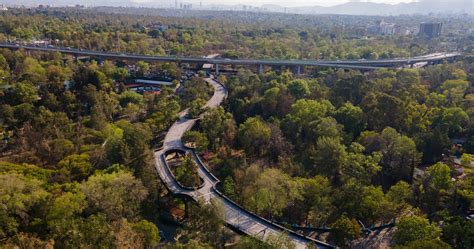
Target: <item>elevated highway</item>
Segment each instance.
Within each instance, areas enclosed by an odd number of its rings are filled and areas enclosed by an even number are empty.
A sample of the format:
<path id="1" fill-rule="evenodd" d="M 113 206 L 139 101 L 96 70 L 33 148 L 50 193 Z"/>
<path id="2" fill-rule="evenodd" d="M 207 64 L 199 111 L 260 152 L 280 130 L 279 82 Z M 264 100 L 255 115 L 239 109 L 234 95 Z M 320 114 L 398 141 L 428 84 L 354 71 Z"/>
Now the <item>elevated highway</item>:
<path id="1" fill-rule="evenodd" d="M 452 60 L 462 55 L 458 53 L 436 53 L 422 56 L 407 58 L 382 59 L 378 60 L 281 60 L 259 59 L 229 59 L 217 58 L 195 57 L 169 56 L 160 56 L 140 55 L 120 53 L 116 53 L 60 47 L 41 47 L 10 43 L 0 43 L 0 48 L 17 49 L 22 49 L 35 51 L 56 52 L 78 56 L 88 56 L 106 59 L 125 60 L 139 60 L 153 62 L 169 62 L 186 63 L 209 64 L 214 64 L 217 72 L 219 65 L 249 65 L 258 66 L 260 72 L 263 66 L 284 66 L 297 68 L 298 73 L 301 70 L 300 67 L 308 66 L 315 67 L 325 67 L 349 69 L 371 70 L 386 67 L 396 68 L 405 65 L 411 65 L 422 62 L 431 63 L 440 62 L 444 60 Z"/>
<path id="2" fill-rule="evenodd" d="M 159 174 L 160 178 L 172 194 L 185 195 L 197 201 L 201 200 L 207 203 L 213 202 L 217 202 L 221 204 L 224 210 L 225 215 L 224 219 L 227 224 L 243 233 L 258 239 L 264 240 L 271 234 L 287 233 L 297 248 L 301 249 L 307 248 L 310 243 L 318 248 L 335 248 L 328 244 L 300 234 L 271 222 L 251 212 L 240 206 L 221 193 L 215 186 L 220 182 L 207 168 L 201 160 L 195 151 L 187 148 L 182 144 L 181 139 L 182 135 L 196 123 L 197 119 L 190 119 L 186 117 L 187 109 L 179 114 L 179 118 L 171 127 L 165 137 L 162 148 L 154 152 L 155 166 Z M 198 173 L 204 182 L 199 188 L 194 188 L 184 187 L 176 180 L 167 163 L 167 154 L 174 151 L 190 152 L 198 168 Z M 210 108 L 218 107 L 227 95 L 227 90 L 223 85 L 211 78 L 205 79 L 214 89 L 214 93 L 211 99 L 207 102 L 206 106 Z"/>

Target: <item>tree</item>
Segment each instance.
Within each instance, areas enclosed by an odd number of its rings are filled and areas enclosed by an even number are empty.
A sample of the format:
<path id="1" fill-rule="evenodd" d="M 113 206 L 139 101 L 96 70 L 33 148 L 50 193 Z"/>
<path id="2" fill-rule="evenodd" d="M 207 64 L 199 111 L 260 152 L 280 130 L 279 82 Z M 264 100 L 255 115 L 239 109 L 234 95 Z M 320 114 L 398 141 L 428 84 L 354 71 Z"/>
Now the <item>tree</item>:
<path id="1" fill-rule="evenodd" d="M 32 84 L 26 81 L 24 81 L 14 85 L 11 91 L 11 95 L 12 103 L 16 104 L 33 103 L 37 101 L 39 97 L 37 88 Z"/>
<path id="2" fill-rule="evenodd" d="M 289 94 L 289 91 L 280 85 L 265 90 L 263 97 L 260 102 L 261 107 L 262 111 L 262 115 L 264 118 L 271 117 L 276 117 L 281 118 L 285 116 L 291 109 L 291 107 L 296 98 Z"/>
<path id="3" fill-rule="evenodd" d="M 124 171 L 120 171 L 109 174 L 105 174 L 97 173 L 93 175 L 86 181 L 81 184 L 80 189 L 85 195 L 88 203 L 88 207 L 91 211 L 102 212 L 106 215 L 109 220 L 116 220 L 124 217 L 130 219 L 137 217 L 141 203 L 146 197 L 148 193 L 141 181 L 132 176 L 132 174 Z"/>
<path id="4" fill-rule="evenodd" d="M 54 248 L 54 241 L 50 240 L 46 241 L 43 241 L 35 235 L 21 232 L 16 234 L 14 234 L 16 235 L 10 238 L 3 244 L 4 248 Z"/>
<path id="5" fill-rule="evenodd" d="M 186 231 L 188 232 L 186 237 L 199 240 L 203 242 L 208 243 L 215 248 L 220 247 L 224 244 L 222 240 L 224 235 L 223 226 L 224 212 L 222 204 L 217 202 L 212 202 L 209 204 L 200 203 L 200 205 L 190 205 L 189 216 L 187 222 L 188 227 L 190 228 Z"/>
<path id="6" fill-rule="evenodd" d="M 148 76 L 150 69 L 150 65 L 146 62 L 142 61 L 138 61 L 136 65 L 137 67 L 137 71 L 136 73 L 138 77 Z"/>
<path id="7" fill-rule="evenodd" d="M 271 130 L 269 126 L 259 117 L 253 117 L 247 119 L 244 123 L 239 126 L 238 139 L 240 144 L 245 150 L 247 154 L 254 155 L 266 155 L 266 148 L 271 138 Z"/>
<path id="8" fill-rule="evenodd" d="M 151 111 L 153 112 L 145 122 L 150 126 L 152 131 L 156 133 L 163 131 L 167 127 L 169 126 L 177 119 L 180 108 L 179 102 L 171 98 L 160 98 L 159 102 L 155 106 Z"/>
<path id="9" fill-rule="evenodd" d="M 133 124 L 125 120 L 118 121 L 115 125 L 123 131 L 123 138 L 117 142 L 107 145 L 107 157 L 111 163 L 117 163 L 125 165 L 137 171 L 137 173 L 141 172 L 144 166 L 147 165 L 149 156 L 149 143 L 152 137 L 152 134 L 147 125 L 140 123 Z"/>
<path id="10" fill-rule="evenodd" d="M 263 97 L 261 101 L 262 108 L 264 111 L 264 115 L 272 116 L 274 115 L 278 115 L 277 111 L 278 101 L 279 103 L 279 98 L 281 95 L 282 90 L 278 87 L 273 87 L 266 90 L 265 91 Z"/>
<path id="11" fill-rule="evenodd" d="M 117 243 L 112 226 L 107 219 L 104 214 L 100 213 L 98 214 L 94 214 L 88 217 L 78 224 L 79 234 L 82 238 L 79 239 L 78 242 L 82 242 L 82 246 L 90 246 L 111 247 L 116 246 Z M 72 231 L 69 233 L 73 233 L 76 231 Z M 70 242 L 74 242 L 74 238 L 73 240 Z"/>
<path id="12" fill-rule="evenodd" d="M 119 101 L 121 106 L 124 107 L 125 107 L 131 103 L 136 104 L 134 105 L 142 106 L 144 102 L 143 96 L 133 91 L 125 91 L 121 93 Z"/>
<path id="13" fill-rule="evenodd" d="M 251 209 L 258 213 L 268 217 L 280 216 L 284 208 L 286 208 L 294 199 L 298 197 L 297 191 L 290 181 L 290 177 L 277 169 L 269 169 L 264 170 L 258 177 L 256 181 L 246 189 L 244 189 L 245 202 Z"/>
<path id="14" fill-rule="evenodd" d="M 280 249 L 293 249 L 297 247 L 295 245 L 287 233 L 283 232 L 279 233 L 272 233 L 267 236 L 265 240 L 266 243 L 270 245 L 271 248 Z"/>
<path id="15" fill-rule="evenodd" d="M 449 136 L 453 137 L 463 133 L 467 126 L 469 122 L 469 117 L 467 113 L 462 109 L 458 107 L 453 107 L 449 108 L 444 108 L 436 114 L 433 120 L 432 126 L 435 128 L 439 128 L 442 130 L 446 131 Z"/>
<path id="16" fill-rule="evenodd" d="M 56 198 L 51 206 L 47 215 L 47 219 L 48 227 L 54 231 L 62 231 L 60 230 L 63 220 L 67 220 L 74 219 L 76 215 L 80 215 L 84 211 L 87 206 L 86 197 L 82 192 L 67 192 L 62 195 Z"/>
<path id="17" fill-rule="evenodd" d="M 349 102 L 347 102 L 335 111 L 334 116 L 338 123 L 344 125 L 344 130 L 350 134 L 354 137 L 356 137 L 365 129 L 367 124 L 365 120 L 364 114 L 361 108 L 353 105 Z"/>
<path id="18" fill-rule="evenodd" d="M 206 135 L 209 141 L 213 141 L 211 145 L 211 149 L 216 149 L 220 145 L 224 143 L 230 145 L 233 141 L 237 131 L 236 125 L 231 113 L 225 111 L 222 107 L 221 107 L 211 109 L 204 113 L 200 121 L 200 126 Z"/>
<path id="19" fill-rule="evenodd" d="M 442 240 L 450 244 L 453 248 L 464 249 L 468 249 L 474 247 L 474 222 L 471 220 L 467 220 L 462 217 L 458 216 L 448 218 L 442 228 Z"/>
<path id="20" fill-rule="evenodd" d="M 370 114 L 367 119 L 369 129 L 377 131 L 380 131 L 387 127 L 393 127 L 399 130 L 403 125 L 405 118 L 407 114 L 404 102 L 400 98 L 381 92 L 374 93 L 370 93 L 366 95 L 361 103 L 361 107 L 366 114 Z"/>
<path id="21" fill-rule="evenodd" d="M 394 240 L 397 245 L 406 245 L 413 241 L 427 239 L 425 240 L 436 239 L 440 236 L 441 229 L 435 225 L 430 223 L 428 219 L 420 216 L 412 216 L 410 217 L 402 217 L 399 222 L 396 226 L 396 230 L 394 234 Z"/>
<path id="22" fill-rule="evenodd" d="M 60 93 L 64 91 L 64 82 L 69 79 L 70 79 L 72 72 L 69 68 L 62 67 L 55 65 L 49 65 L 47 68 L 46 73 L 48 81 L 48 88 L 49 92 L 56 93 Z"/>
<path id="23" fill-rule="evenodd" d="M 463 154 L 460 159 L 461 163 L 464 167 L 472 167 L 472 163 L 474 162 L 474 155 L 466 153 L 463 153 Z"/>
<path id="24" fill-rule="evenodd" d="M 369 184 L 374 176 L 381 170 L 381 166 L 379 164 L 382 158 L 382 154 L 378 152 L 373 152 L 369 155 L 364 154 L 365 148 L 361 144 L 354 142 L 349 146 L 347 156 L 347 163 L 343 165 L 342 172 L 345 177 L 352 177 L 365 184 Z"/>
<path id="25" fill-rule="evenodd" d="M 178 181 L 179 182 L 183 185 L 187 187 L 198 187 L 201 183 L 202 180 L 198 174 L 197 170 L 197 166 L 192 157 L 188 155 L 186 155 L 186 156 L 182 158 L 180 163 L 174 170 L 175 176 Z"/>
<path id="26" fill-rule="evenodd" d="M 21 76 L 22 80 L 25 80 L 33 83 L 37 85 L 41 85 L 41 84 L 46 82 L 46 71 L 40 63 L 35 59 L 31 57 L 26 57 L 23 62 L 21 66 L 22 72 Z"/>
<path id="27" fill-rule="evenodd" d="M 144 238 L 144 242 L 143 244 L 145 248 L 155 248 L 159 242 L 160 241 L 160 237 L 158 229 L 155 224 L 152 223 L 146 220 L 139 220 L 141 221 L 132 224 L 132 228 L 137 232 L 141 234 Z"/>
<path id="28" fill-rule="evenodd" d="M 434 165 L 430 167 L 427 169 L 428 177 L 429 184 L 432 189 L 439 190 L 446 190 L 452 187 L 453 183 L 451 179 L 451 169 L 446 164 L 439 162 Z"/>
<path id="29" fill-rule="evenodd" d="M 71 180 L 80 181 L 86 178 L 91 174 L 92 170 L 92 164 L 91 166 L 89 155 L 85 154 L 72 154 L 74 155 L 70 155 L 63 159 L 58 163 L 58 168 L 61 170 L 65 170 L 69 176 L 70 176 Z"/>
<path id="30" fill-rule="evenodd" d="M 43 182 L 39 180 L 14 173 L 1 173 L 0 178 L 0 238 L 4 238 L 13 235 L 18 232 L 21 225 L 25 226 L 32 222 L 30 219 L 31 212 L 33 207 L 45 201 L 48 196 L 48 194 L 42 187 Z"/>
<path id="31" fill-rule="evenodd" d="M 399 181 L 399 182 L 392 186 L 390 188 L 386 195 L 393 205 L 396 205 L 396 210 L 399 211 L 404 208 L 409 204 L 409 202 L 413 195 L 413 192 L 410 185 L 407 183 L 403 181 Z"/>
<path id="32" fill-rule="evenodd" d="M 324 137 L 328 137 L 338 139 L 341 137 L 342 129 L 342 125 L 338 124 L 336 120 L 332 117 L 323 117 L 325 118 L 321 118 L 320 122 L 314 128 L 313 132 L 316 136 L 318 138 Z"/>
<path id="33" fill-rule="evenodd" d="M 426 176 L 423 180 L 422 185 L 422 194 L 421 198 L 422 202 L 422 207 L 430 214 L 443 208 L 445 208 L 450 205 L 450 197 L 452 193 L 453 189 L 453 182 L 451 179 L 451 169 L 445 163 L 439 162 L 434 165 L 428 167 Z"/>
<path id="34" fill-rule="evenodd" d="M 331 186 L 327 178 L 320 176 L 316 176 L 310 179 L 302 178 L 296 179 L 296 185 L 300 193 L 302 198 L 295 200 L 295 204 L 290 211 L 293 215 L 302 215 L 305 223 L 309 223 L 312 227 L 319 227 L 325 225 L 328 218 L 331 212 L 332 207 Z M 294 210 L 301 210 L 297 213 L 294 213 Z"/>
<path id="35" fill-rule="evenodd" d="M 223 191 L 225 195 L 232 199 L 234 199 L 236 196 L 236 188 L 234 180 L 229 176 L 227 176 L 224 181 L 223 184 Z"/>
<path id="36" fill-rule="evenodd" d="M 59 246 L 78 246 L 87 244 L 89 242 L 94 242 L 98 245 L 99 240 L 95 240 L 97 235 L 107 235 L 104 232 L 104 226 L 100 226 L 100 231 L 94 229 L 98 227 L 90 224 L 87 230 L 81 231 L 84 224 L 84 222 L 80 217 L 87 206 L 85 195 L 76 189 L 73 189 L 73 191 L 64 193 L 55 199 L 47 214 L 46 218 L 47 226 L 51 231 L 51 235 Z M 90 216 L 86 221 L 86 223 L 95 218 Z M 83 233 L 86 231 L 94 231 L 91 233 Z M 106 240 L 107 236 L 103 236 L 102 240 Z M 82 235 L 90 235 L 86 237 Z"/>
<path id="37" fill-rule="evenodd" d="M 268 156 L 276 162 L 281 159 L 284 158 L 290 158 L 292 154 L 293 149 L 293 145 L 285 138 L 282 132 L 278 126 L 272 124 L 268 124 L 271 130 L 271 137 L 268 146 Z"/>
<path id="38" fill-rule="evenodd" d="M 66 156 L 70 154 L 74 151 L 74 143 L 71 141 L 67 139 L 55 139 L 51 141 L 49 141 L 48 146 L 50 149 L 50 151 L 47 156 L 46 161 L 52 164 L 55 164 Z"/>
<path id="39" fill-rule="evenodd" d="M 337 81 L 335 85 L 331 89 L 331 94 L 330 92 L 332 102 L 337 106 L 339 106 L 346 102 L 350 102 L 355 105 L 357 105 L 361 102 L 364 95 L 364 92 L 368 86 L 367 80 L 365 76 L 360 74 L 350 76 L 346 77 Z"/>
<path id="40" fill-rule="evenodd" d="M 400 134 L 394 129 L 390 127 L 387 127 L 379 134 L 371 132 L 365 132 L 362 134 L 360 139 L 362 144 L 366 149 L 367 152 L 379 151 L 382 155 L 381 163 L 382 167 L 382 173 L 384 177 L 394 182 L 398 182 L 398 180 L 405 180 L 410 182 L 412 179 L 414 169 L 419 162 L 421 155 L 417 150 L 416 145 L 413 140 L 406 136 Z"/>
<path id="41" fill-rule="evenodd" d="M 419 239 L 421 240 L 416 240 L 411 242 L 404 246 L 395 246 L 395 249 L 450 249 L 451 247 L 450 245 L 438 239 L 433 239 L 429 240 L 425 239 Z"/>
<path id="42" fill-rule="evenodd" d="M 310 94 L 310 92 L 308 84 L 305 80 L 299 79 L 291 81 L 288 85 L 288 91 L 297 99 L 303 98 L 304 97 Z"/>
<path id="43" fill-rule="evenodd" d="M 235 244 L 235 249 L 251 249 L 255 248 L 264 249 L 275 249 L 267 243 L 261 241 L 252 237 L 248 236 L 242 236 L 239 241 Z"/>
<path id="44" fill-rule="evenodd" d="M 207 150 L 209 144 L 209 140 L 208 139 L 203 133 L 196 131 L 188 131 L 183 134 L 182 141 L 185 145 L 192 147 L 196 149 L 200 152 L 203 152 Z"/>
<path id="45" fill-rule="evenodd" d="M 330 235 L 332 241 L 334 241 L 336 245 L 344 247 L 349 247 L 351 241 L 359 237 L 361 233 L 361 227 L 355 219 L 350 219 L 344 215 L 339 218 L 333 223 L 331 225 L 332 231 Z"/>
<path id="46" fill-rule="evenodd" d="M 444 95 L 446 95 L 448 102 L 457 105 L 459 105 L 463 98 L 465 92 L 469 86 L 469 85 L 468 81 L 459 79 L 456 79 L 452 80 L 448 80 L 444 81 L 440 87 L 443 92 Z"/>
<path id="47" fill-rule="evenodd" d="M 337 177 L 341 174 L 342 169 L 346 163 L 347 157 L 347 153 L 345 147 L 338 138 L 324 137 L 319 137 L 316 143 L 308 152 L 310 161 L 310 165 L 308 167 L 309 172 L 313 175 L 316 174 L 322 174 L 331 178 L 337 181 Z"/>
<path id="48" fill-rule="evenodd" d="M 291 140 L 298 145 L 308 141 L 313 141 L 317 138 L 313 131 L 314 129 L 321 120 L 323 118 L 330 115 L 334 112 L 334 108 L 330 102 L 326 100 L 319 101 L 313 100 L 300 99 L 293 104 L 290 113 L 286 115 L 282 123 L 282 129 L 287 137 L 291 138 Z"/>
<path id="49" fill-rule="evenodd" d="M 367 186 L 363 188 L 362 197 L 360 201 L 360 211 L 359 218 L 363 220 L 367 224 L 373 224 L 379 221 L 387 221 L 395 217 L 396 212 L 394 204 L 390 202 L 383 192 L 381 187 Z"/>
<path id="50" fill-rule="evenodd" d="M 191 102 L 188 112 L 188 114 L 187 116 L 191 118 L 195 118 L 199 117 L 200 114 L 204 112 L 206 108 L 205 107 L 206 101 L 202 99 L 199 98 Z"/>
<path id="51" fill-rule="evenodd" d="M 111 80 L 112 79 L 108 79 L 106 75 L 100 71 L 98 66 L 96 62 L 88 64 L 83 64 L 75 68 L 73 75 L 73 81 L 74 83 L 72 87 L 75 90 L 81 90 L 85 87 L 90 84 L 101 90 L 106 89 L 110 86 Z"/>

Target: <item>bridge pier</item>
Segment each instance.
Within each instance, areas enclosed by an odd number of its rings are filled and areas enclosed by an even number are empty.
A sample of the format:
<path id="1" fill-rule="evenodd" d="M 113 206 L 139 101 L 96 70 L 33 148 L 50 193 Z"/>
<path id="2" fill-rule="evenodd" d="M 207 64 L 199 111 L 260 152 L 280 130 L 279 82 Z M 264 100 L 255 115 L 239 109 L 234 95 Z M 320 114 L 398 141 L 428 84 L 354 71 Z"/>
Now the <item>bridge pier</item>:
<path id="1" fill-rule="evenodd" d="M 259 64 L 258 72 L 261 76 L 262 75 L 264 70 L 263 65 L 264 64 Z"/>
<path id="2" fill-rule="evenodd" d="M 293 73 L 296 75 L 300 75 L 301 73 L 301 67 L 299 64 L 297 67 L 296 65 L 293 69 Z"/>
<path id="3" fill-rule="evenodd" d="M 216 63 L 215 66 L 215 74 L 218 75 L 219 73 L 219 64 Z"/>

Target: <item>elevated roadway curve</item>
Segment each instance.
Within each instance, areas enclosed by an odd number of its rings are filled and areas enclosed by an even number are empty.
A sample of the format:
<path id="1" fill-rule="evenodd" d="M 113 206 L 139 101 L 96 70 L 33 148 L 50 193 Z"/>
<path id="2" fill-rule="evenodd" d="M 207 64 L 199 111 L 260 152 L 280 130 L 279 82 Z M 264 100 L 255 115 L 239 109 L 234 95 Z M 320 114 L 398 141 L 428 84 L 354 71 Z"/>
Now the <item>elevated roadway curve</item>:
<path id="1" fill-rule="evenodd" d="M 175 194 L 188 196 L 197 201 L 202 200 L 207 203 L 214 201 L 222 204 L 225 215 L 224 219 L 227 224 L 243 233 L 258 239 L 264 240 L 271 234 L 277 234 L 282 232 L 286 232 L 294 243 L 296 247 L 300 249 L 307 248 L 309 244 L 313 244 L 318 248 L 335 248 L 328 244 L 300 234 L 282 227 L 252 213 L 235 203 L 220 192 L 215 185 L 220 181 L 208 170 L 194 150 L 189 150 L 182 144 L 181 139 L 182 135 L 196 123 L 197 119 L 190 119 L 186 117 L 187 109 L 179 114 L 179 119 L 174 123 L 166 134 L 162 148 L 154 152 L 155 166 L 159 174 L 160 178 L 171 192 Z M 166 157 L 168 152 L 178 150 L 185 151 L 189 151 L 192 155 L 198 167 L 198 173 L 205 182 L 197 189 L 187 188 L 180 185 L 175 178 L 167 164 Z M 214 89 L 214 93 L 211 99 L 207 102 L 206 106 L 210 108 L 218 107 L 227 95 L 227 90 L 223 85 L 211 78 L 205 79 Z"/>
<path id="2" fill-rule="evenodd" d="M 288 60 L 251 59 L 228 59 L 216 58 L 194 57 L 166 56 L 155 56 L 105 52 L 70 48 L 56 47 L 41 47 L 11 43 L 0 43 L 0 48 L 19 49 L 32 50 L 50 52 L 57 52 L 81 56 L 92 56 L 107 59 L 130 60 L 139 60 L 155 62 L 175 62 L 207 64 L 224 65 L 244 65 L 267 66 L 284 66 L 295 67 L 308 66 L 327 67 L 349 69 L 371 70 L 383 67 L 398 67 L 402 65 L 412 65 L 421 62 L 426 62 L 428 63 L 454 59 L 462 54 L 456 53 L 437 53 L 421 56 L 409 58 L 382 59 L 378 60 Z"/>

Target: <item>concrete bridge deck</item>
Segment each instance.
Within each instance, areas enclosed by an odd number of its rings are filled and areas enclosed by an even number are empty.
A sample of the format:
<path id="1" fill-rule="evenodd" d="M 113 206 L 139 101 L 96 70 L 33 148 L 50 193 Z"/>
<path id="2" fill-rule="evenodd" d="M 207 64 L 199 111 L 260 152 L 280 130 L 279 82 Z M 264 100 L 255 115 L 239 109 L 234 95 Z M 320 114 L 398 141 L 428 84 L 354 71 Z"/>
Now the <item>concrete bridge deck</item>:
<path id="1" fill-rule="evenodd" d="M 170 191 L 175 194 L 186 195 L 195 200 L 204 200 L 207 204 L 212 201 L 216 201 L 221 204 L 224 209 L 226 223 L 245 234 L 263 240 L 271 234 L 278 234 L 282 232 L 286 232 L 294 243 L 297 249 L 307 248 L 308 244 L 312 244 L 319 248 L 333 248 L 333 246 L 297 233 L 282 227 L 252 213 L 235 203 L 217 190 L 216 185 L 219 181 L 206 167 L 194 151 L 191 152 L 195 161 L 198 166 L 198 173 L 205 183 L 198 189 L 183 188 L 176 180 L 167 165 L 165 157 L 167 151 L 176 150 L 180 150 L 185 151 L 189 150 L 182 144 L 181 139 L 182 135 L 194 125 L 197 119 L 190 119 L 186 118 L 187 111 L 182 111 L 179 118 L 172 126 L 165 137 L 164 143 L 162 149 L 154 152 L 155 166 L 161 179 Z M 205 79 L 214 89 L 214 93 L 211 99 L 207 102 L 206 106 L 210 108 L 218 107 L 227 95 L 227 90 L 223 85 L 211 78 Z"/>
<path id="2" fill-rule="evenodd" d="M 166 62 L 212 64 L 218 68 L 218 65 L 252 65 L 261 67 L 264 66 L 273 66 L 302 67 L 306 66 L 327 67 L 349 69 L 371 70 L 386 67 L 399 67 L 403 65 L 412 65 L 416 63 L 423 62 L 430 63 L 454 59 L 462 54 L 456 53 L 436 53 L 420 56 L 408 58 L 378 59 L 380 60 L 283 60 L 261 59 L 231 59 L 217 58 L 195 57 L 169 56 L 133 55 L 135 54 L 116 53 L 60 47 L 41 47 L 12 43 L 0 43 L 0 48 L 19 49 L 32 50 L 48 52 L 58 52 L 66 54 L 70 54 L 80 56 L 90 56 L 107 59 L 130 60 L 138 60 L 156 62 Z"/>

